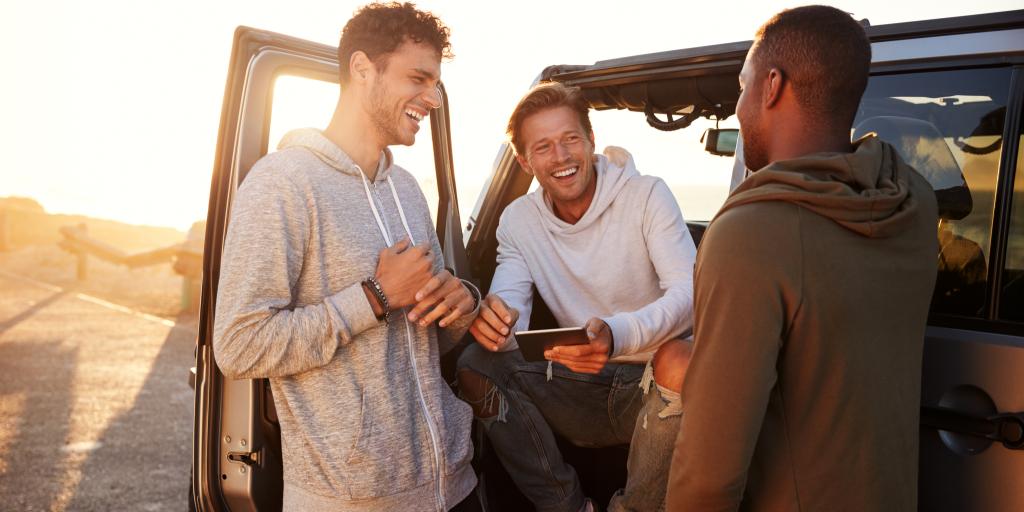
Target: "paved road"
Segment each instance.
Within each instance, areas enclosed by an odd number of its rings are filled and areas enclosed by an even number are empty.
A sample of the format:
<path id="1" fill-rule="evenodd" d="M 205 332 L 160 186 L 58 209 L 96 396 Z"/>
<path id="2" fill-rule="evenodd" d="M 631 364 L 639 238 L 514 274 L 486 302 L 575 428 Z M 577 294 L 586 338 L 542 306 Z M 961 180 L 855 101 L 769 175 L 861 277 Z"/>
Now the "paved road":
<path id="1" fill-rule="evenodd" d="M 187 383 L 187 370 L 192 365 L 195 325 L 183 320 L 176 323 L 151 317 L 71 291 L 32 282 L 0 271 L 0 509 L 26 511 L 185 511 L 191 442 L 192 395 Z"/>

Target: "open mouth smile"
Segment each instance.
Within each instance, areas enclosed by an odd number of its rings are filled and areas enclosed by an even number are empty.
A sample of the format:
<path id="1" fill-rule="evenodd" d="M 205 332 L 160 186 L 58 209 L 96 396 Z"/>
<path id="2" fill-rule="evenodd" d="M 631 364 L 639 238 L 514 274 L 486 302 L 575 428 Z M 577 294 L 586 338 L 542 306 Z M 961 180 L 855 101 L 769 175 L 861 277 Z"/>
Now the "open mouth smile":
<path id="1" fill-rule="evenodd" d="M 409 117 L 418 123 L 426 116 L 426 113 L 422 113 L 412 108 L 405 109 L 405 115 Z"/>
<path id="2" fill-rule="evenodd" d="M 579 166 L 575 166 L 552 173 L 553 177 L 561 179 L 562 178 L 566 178 L 574 175 L 578 172 Z"/>

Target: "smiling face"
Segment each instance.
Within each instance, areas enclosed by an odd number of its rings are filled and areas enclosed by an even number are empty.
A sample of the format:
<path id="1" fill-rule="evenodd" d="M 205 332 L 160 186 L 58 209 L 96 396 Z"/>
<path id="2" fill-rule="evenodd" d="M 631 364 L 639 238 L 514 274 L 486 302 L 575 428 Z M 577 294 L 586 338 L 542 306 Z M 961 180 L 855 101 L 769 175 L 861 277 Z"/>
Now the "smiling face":
<path id="1" fill-rule="evenodd" d="M 596 187 L 596 176 L 593 164 L 594 156 L 593 133 L 584 131 L 578 114 L 568 107 L 562 106 L 538 111 L 523 120 L 521 130 L 524 151 L 525 155 L 517 155 L 517 159 L 524 170 L 536 177 L 540 185 L 552 200 L 556 215 L 568 222 L 574 222 L 585 213 L 593 198 Z"/>
<path id="2" fill-rule="evenodd" d="M 440 94 L 438 88 L 441 56 L 435 49 L 425 44 L 407 42 L 401 45 L 392 53 L 380 59 L 373 66 L 376 72 L 371 72 L 373 78 L 368 90 L 368 99 L 365 103 L 368 115 L 381 141 L 385 146 L 398 144 L 411 146 L 415 141 L 415 136 L 430 111 L 440 106 Z"/>

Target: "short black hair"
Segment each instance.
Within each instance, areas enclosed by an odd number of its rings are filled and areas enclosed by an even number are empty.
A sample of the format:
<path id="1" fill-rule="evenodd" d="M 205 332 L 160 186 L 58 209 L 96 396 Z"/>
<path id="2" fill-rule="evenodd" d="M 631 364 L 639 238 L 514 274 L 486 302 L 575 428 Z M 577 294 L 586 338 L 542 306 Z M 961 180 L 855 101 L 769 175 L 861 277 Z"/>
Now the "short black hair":
<path id="1" fill-rule="evenodd" d="M 772 17 L 757 31 L 752 49 L 755 53 L 753 59 L 762 72 L 775 68 L 779 69 L 792 87 L 798 103 L 810 112 L 834 123 L 852 124 L 861 98 L 867 85 L 871 59 L 871 46 L 864 29 L 850 14 L 830 6 L 812 5 L 785 10 Z"/>
<path id="2" fill-rule="evenodd" d="M 358 9 L 343 29 L 338 48 L 339 69 L 341 82 L 346 84 L 350 78 L 349 62 L 353 53 L 361 50 L 376 64 L 386 63 L 386 57 L 406 41 L 425 44 L 434 48 L 442 58 L 449 59 L 453 57 L 449 40 L 450 30 L 441 20 L 430 12 L 418 10 L 413 3 L 388 2 L 368 4 Z"/>

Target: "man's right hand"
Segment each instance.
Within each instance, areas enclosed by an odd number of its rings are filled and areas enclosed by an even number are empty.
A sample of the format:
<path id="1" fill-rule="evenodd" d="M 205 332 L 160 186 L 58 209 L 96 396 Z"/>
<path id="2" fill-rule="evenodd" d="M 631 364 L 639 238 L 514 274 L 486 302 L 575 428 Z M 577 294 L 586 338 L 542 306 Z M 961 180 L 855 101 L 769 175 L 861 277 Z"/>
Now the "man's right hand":
<path id="1" fill-rule="evenodd" d="M 380 253 L 375 276 L 388 300 L 391 309 L 398 309 L 416 303 L 415 296 L 416 292 L 420 290 L 432 276 L 433 261 L 426 243 L 410 247 L 409 239 L 403 239 L 391 247 L 383 249 Z"/>
<path id="2" fill-rule="evenodd" d="M 497 351 L 504 347 L 512 334 L 512 330 L 520 316 L 518 310 L 511 308 L 497 295 L 490 294 L 481 302 L 479 314 L 470 327 L 469 331 L 481 346 L 490 351 Z"/>

